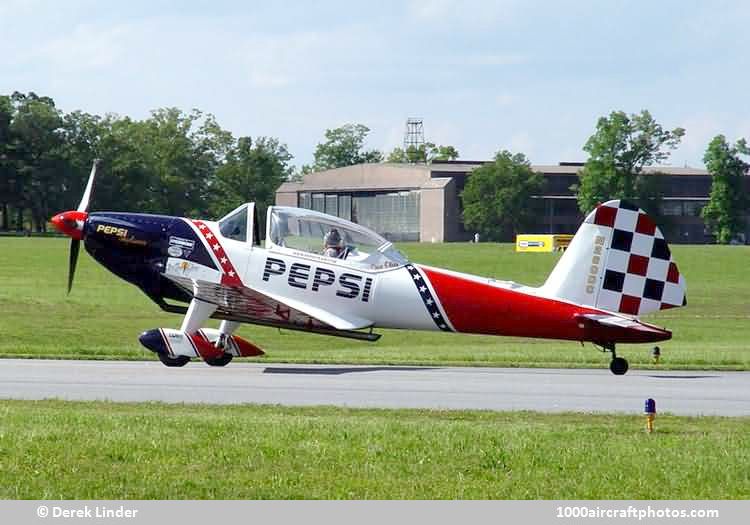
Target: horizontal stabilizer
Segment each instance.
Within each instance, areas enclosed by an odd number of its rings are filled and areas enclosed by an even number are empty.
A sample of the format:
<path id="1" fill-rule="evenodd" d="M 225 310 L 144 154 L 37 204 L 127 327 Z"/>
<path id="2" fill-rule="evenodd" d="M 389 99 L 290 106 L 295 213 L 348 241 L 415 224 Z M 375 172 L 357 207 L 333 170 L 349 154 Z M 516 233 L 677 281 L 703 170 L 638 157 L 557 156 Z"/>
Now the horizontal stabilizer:
<path id="1" fill-rule="evenodd" d="M 574 317 L 585 332 L 584 340 L 597 342 L 618 341 L 624 343 L 646 343 L 671 339 L 672 335 L 670 331 L 634 319 L 612 315 L 592 314 L 579 314 Z"/>

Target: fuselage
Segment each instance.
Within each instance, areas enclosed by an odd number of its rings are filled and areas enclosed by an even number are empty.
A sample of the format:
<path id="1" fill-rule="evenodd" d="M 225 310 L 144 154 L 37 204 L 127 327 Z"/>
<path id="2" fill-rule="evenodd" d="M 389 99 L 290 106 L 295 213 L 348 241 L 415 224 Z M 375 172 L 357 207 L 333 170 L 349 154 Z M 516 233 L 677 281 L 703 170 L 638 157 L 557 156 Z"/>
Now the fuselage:
<path id="1" fill-rule="evenodd" d="M 256 238 L 241 241 L 223 236 L 218 223 L 169 216 L 112 212 L 89 213 L 83 228 L 84 245 L 88 253 L 117 276 L 137 286 L 155 301 L 169 300 L 187 302 L 191 300 L 188 282 L 209 282 L 219 291 L 253 290 L 286 304 L 295 305 L 334 326 L 349 330 L 372 328 L 451 331 L 466 333 L 602 342 L 652 342 L 671 338 L 671 332 L 645 324 L 638 330 L 610 329 L 605 332 L 585 320 L 583 316 L 612 315 L 604 311 L 544 296 L 540 289 L 411 263 L 372 267 L 268 242 L 262 247 Z"/>

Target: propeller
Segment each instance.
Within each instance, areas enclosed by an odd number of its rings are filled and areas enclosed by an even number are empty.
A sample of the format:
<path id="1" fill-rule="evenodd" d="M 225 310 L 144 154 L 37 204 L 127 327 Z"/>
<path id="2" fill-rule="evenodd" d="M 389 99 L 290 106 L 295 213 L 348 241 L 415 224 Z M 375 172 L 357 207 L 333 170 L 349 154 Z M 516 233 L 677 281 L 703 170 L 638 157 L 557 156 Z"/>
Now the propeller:
<path id="1" fill-rule="evenodd" d="M 80 240 L 72 239 L 71 241 L 69 259 L 69 265 L 68 282 L 67 293 L 70 294 L 72 287 L 79 253 L 80 247 Z"/>
<path id="2" fill-rule="evenodd" d="M 72 288 L 80 247 L 80 243 L 84 236 L 85 228 L 85 223 L 88 216 L 88 210 L 93 189 L 95 177 L 100 160 L 95 159 L 82 198 L 76 210 L 66 211 L 55 216 L 50 220 L 57 230 L 71 238 L 69 261 L 68 284 L 68 295 Z"/>
<path id="3" fill-rule="evenodd" d="M 93 162 L 92 168 L 85 188 L 84 193 L 80 202 L 77 209 L 78 212 L 87 212 L 89 207 L 90 199 L 93 189 L 94 181 L 97 170 L 100 163 L 100 159 L 95 159 Z"/>

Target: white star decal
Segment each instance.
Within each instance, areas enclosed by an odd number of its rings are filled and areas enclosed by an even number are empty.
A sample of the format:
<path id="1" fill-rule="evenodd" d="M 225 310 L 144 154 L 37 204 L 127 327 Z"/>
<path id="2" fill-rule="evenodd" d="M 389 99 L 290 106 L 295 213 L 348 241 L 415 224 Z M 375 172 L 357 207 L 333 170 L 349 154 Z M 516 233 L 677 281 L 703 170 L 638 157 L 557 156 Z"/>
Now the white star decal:
<path id="1" fill-rule="evenodd" d="M 419 289 L 420 292 L 425 292 L 427 290 L 426 286 L 421 286 Z"/>
<path id="2" fill-rule="evenodd" d="M 421 278 L 421 276 L 419 275 L 414 275 L 414 280 L 420 280 Z"/>
<path id="3" fill-rule="evenodd" d="M 213 247 L 214 251 L 218 251 L 220 249 L 220 245 L 218 244 L 217 244 L 213 245 Z"/>
<path id="4" fill-rule="evenodd" d="M 220 260 L 221 264 L 223 264 L 227 263 L 228 259 L 226 257 L 222 257 Z"/>
<path id="5" fill-rule="evenodd" d="M 209 239 L 213 238 L 213 235 L 210 233 L 209 232 L 206 236 L 207 239 Z"/>
<path id="6" fill-rule="evenodd" d="M 440 314 L 438 312 L 434 312 L 436 313 L 433 313 L 433 317 L 436 318 L 440 317 Z"/>
<path id="7" fill-rule="evenodd" d="M 204 224 L 200 224 L 199 227 L 199 229 L 204 230 L 206 229 L 206 225 Z"/>
<path id="8" fill-rule="evenodd" d="M 442 329 L 444 329 L 448 327 L 444 324 L 440 324 L 439 327 Z"/>
<path id="9" fill-rule="evenodd" d="M 229 277 L 234 277 L 235 273 L 234 271 L 229 271 L 228 273 Z"/>
<path id="10" fill-rule="evenodd" d="M 427 299 L 426 302 L 427 305 L 432 305 L 434 301 L 431 299 Z"/>

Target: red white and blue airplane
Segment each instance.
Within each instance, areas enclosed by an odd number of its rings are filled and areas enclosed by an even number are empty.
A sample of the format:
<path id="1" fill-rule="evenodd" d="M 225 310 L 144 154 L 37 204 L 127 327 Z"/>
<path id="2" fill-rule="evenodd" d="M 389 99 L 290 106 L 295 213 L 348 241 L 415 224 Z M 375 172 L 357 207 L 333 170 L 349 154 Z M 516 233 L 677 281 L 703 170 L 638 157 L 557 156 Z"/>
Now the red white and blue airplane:
<path id="1" fill-rule="evenodd" d="M 142 333 L 140 342 L 168 366 L 183 366 L 195 357 L 213 366 L 225 366 L 233 357 L 262 355 L 263 350 L 234 334 L 242 322 L 369 341 L 377 340 L 376 328 L 426 330 L 591 342 L 612 354 L 611 371 L 619 376 L 627 371 L 628 362 L 615 354 L 616 343 L 647 343 L 670 339 L 672 332 L 638 320 L 644 314 L 686 305 L 686 286 L 660 230 L 644 211 L 624 201 L 613 200 L 600 205 L 588 215 L 543 286 L 533 287 L 411 263 L 383 237 L 357 224 L 311 210 L 279 206 L 268 207 L 265 243 L 261 242 L 254 203 L 245 203 L 218 221 L 124 212 L 88 212 L 97 166 L 95 162 L 78 209 L 56 215 L 50 220 L 59 231 L 72 238 L 67 292 L 71 289 L 81 240 L 89 254 L 117 276 L 137 286 L 163 310 L 184 315 L 180 329 L 158 328 Z M 218 329 L 203 328 L 209 318 L 222 320 Z"/>

